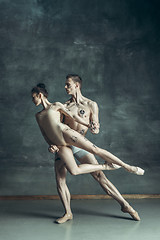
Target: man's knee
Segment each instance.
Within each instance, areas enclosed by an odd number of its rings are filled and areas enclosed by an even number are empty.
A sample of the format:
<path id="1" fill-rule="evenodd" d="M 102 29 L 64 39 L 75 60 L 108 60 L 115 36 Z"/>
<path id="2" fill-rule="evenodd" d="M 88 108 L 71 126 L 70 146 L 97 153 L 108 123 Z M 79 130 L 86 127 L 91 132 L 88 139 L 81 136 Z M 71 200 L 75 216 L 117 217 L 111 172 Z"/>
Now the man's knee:
<path id="1" fill-rule="evenodd" d="M 108 179 L 107 179 L 105 175 L 102 171 L 99 171 L 92 173 L 92 176 L 96 179 L 106 192 L 109 196 L 113 196 L 112 189 L 110 187 L 110 183 Z"/>
<path id="2" fill-rule="evenodd" d="M 95 171 L 97 172 L 93 172 L 92 175 L 96 180 L 100 182 L 101 181 L 107 180 L 106 179 L 106 178 L 103 172 L 101 171 Z"/>

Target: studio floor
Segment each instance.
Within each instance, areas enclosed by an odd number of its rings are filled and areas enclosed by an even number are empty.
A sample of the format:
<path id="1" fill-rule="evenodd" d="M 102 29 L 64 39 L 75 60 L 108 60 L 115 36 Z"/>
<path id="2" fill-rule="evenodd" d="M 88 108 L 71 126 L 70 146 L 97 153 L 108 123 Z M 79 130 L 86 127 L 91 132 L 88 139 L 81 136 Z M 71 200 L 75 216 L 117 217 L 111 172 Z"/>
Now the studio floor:
<path id="1" fill-rule="evenodd" d="M 101 240 L 105 239 L 112 240 L 129 240 L 133 239 L 138 240 L 156 240 L 160 239 L 160 199 L 149 199 L 129 200 L 129 203 L 138 211 L 141 218 L 140 222 L 133 221 L 129 214 L 120 212 L 120 207 L 113 199 L 109 199 L 105 200 L 72 200 L 71 204 L 74 215 L 74 219 L 63 224 L 56 224 L 55 219 L 63 215 L 63 209 L 60 200 L 0 200 L 0 240 L 76 240 Z"/>

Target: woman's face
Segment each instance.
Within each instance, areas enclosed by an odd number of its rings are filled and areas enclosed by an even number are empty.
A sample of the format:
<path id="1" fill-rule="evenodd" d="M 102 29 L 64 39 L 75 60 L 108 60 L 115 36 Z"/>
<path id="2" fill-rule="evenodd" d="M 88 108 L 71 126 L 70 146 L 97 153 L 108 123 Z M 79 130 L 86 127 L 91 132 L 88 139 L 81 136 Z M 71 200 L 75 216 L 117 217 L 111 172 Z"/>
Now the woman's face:
<path id="1" fill-rule="evenodd" d="M 37 106 L 41 104 L 41 101 L 40 94 L 34 93 L 32 95 L 32 99 L 33 103 Z"/>

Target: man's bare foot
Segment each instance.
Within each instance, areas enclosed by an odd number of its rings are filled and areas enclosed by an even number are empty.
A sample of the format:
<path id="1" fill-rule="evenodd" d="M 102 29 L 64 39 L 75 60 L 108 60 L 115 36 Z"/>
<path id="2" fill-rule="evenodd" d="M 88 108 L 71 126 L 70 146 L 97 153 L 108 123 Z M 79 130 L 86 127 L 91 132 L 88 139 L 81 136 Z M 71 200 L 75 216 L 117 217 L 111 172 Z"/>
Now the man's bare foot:
<path id="1" fill-rule="evenodd" d="M 65 223 L 65 222 L 70 220 L 73 219 L 73 215 L 71 214 L 66 214 L 62 217 L 57 219 L 56 220 L 55 222 L 59 224 Z"/>
<path id="2" fill-rule="evenodd" d="M 122 167 L 116 164 L 110 163 L 105 163 L 104 166 L 105 166 L 105 170 L 115 170 L 120 168 Z"/>
<path id="3" fill-rule="evenodd" d="M 125 213 L 129 213 L 134 220 L 136 221 L 140 221 L 140 216 L 139 218 L 138 212 L 137 212 L 130 206 L 126 207 L 122 207 L 121 210 L 121 211 Z"/>
<path id="4" fill-rule="evenodd" d="M 137 175 L 144 175 L 144 171 L 145 172 L 142 168 L 133 166 L 130 166 L 130 169 L 126 169 L 128 172 L 133 173 Z"/>

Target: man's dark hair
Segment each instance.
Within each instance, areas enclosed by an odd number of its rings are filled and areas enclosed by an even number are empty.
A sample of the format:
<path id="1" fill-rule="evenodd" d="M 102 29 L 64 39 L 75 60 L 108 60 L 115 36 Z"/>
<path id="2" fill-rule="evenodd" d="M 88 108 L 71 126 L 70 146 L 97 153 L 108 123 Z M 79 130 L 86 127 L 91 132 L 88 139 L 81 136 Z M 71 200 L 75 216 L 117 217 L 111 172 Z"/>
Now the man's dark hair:
<path id="1" fill-rule="evenodd" d="M 67 81 L 70 77 L 74 82 L 78 82 L 80 86 L 81 89 L 82 84 L 82 80 L 80 76 L 76 74 L 68 74 L 66 77 Z"/>

